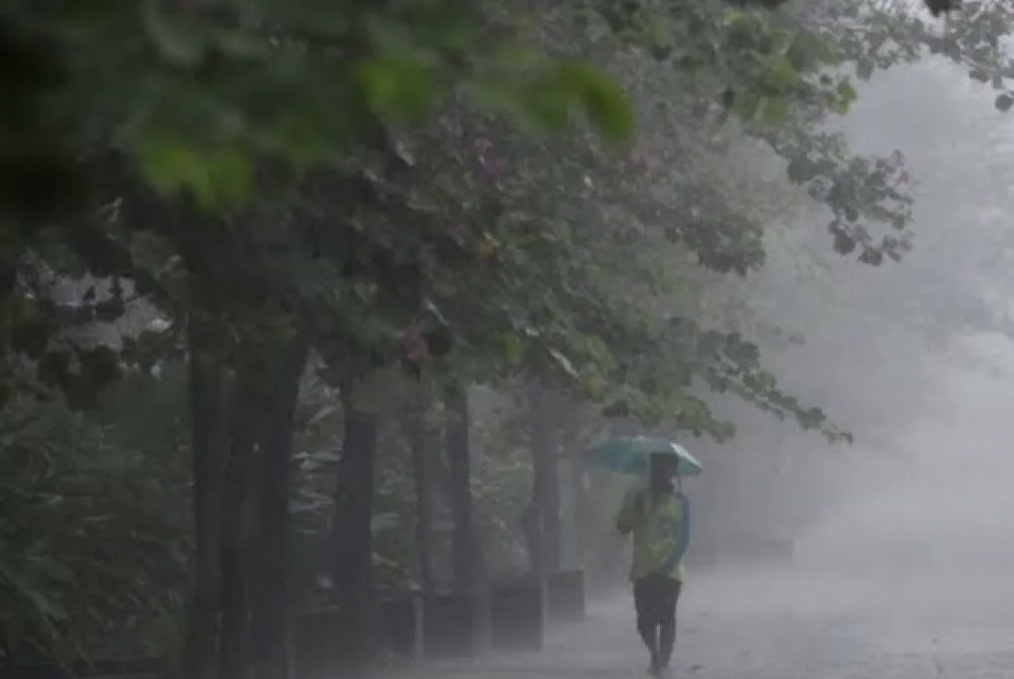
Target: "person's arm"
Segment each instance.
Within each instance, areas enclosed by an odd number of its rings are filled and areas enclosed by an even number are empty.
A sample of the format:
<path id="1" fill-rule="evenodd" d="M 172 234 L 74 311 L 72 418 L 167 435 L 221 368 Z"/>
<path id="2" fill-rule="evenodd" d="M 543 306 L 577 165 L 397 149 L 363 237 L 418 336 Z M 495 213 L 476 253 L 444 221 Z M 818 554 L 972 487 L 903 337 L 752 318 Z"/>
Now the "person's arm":
<path id="1" fill-rule="evenodd" d="M 625 536 L 631 533 L 634 527 L 636 519 L 637 492 L 633 491 L 628 491 L 624 498 L 616 518 L 616 526 L 621 535 Z"/>

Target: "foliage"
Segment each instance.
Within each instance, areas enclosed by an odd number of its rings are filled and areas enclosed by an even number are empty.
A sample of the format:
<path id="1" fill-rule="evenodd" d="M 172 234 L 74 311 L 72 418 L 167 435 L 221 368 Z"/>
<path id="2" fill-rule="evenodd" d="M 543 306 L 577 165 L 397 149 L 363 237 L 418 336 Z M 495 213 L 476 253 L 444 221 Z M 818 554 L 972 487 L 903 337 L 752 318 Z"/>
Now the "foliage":
<path id="1" fill-rule="evenodd" d="M 458 82 L 475 82 L 490 90 L 483 101 L 507 106 L 530 91 L 522 73 L 504 67 L 506 42 L 490 38 L 476 5 L 460 2 L 430 3 L 404 8 L 386 4 L 278 2 L 251 3 L 224 2 L 111 2 L 87 8 L 49 8 L 21 1 L 4 9 L 4 23 L 9 44 L 30 67 L 25 76 L 36 76 L 39 69 L 52 77 L 24 84 L 25 104 L 45 114 L 37 126 L 56 118 L 70 135 L 70 144 L 109 139 L 135 159 L 146 179 L 167 193 L 185 186 L 207 205 L 228 205 L 249 198 L 255 185 L 253 157 L 278 155 L 302 164 L 334 158 L 376 135 L 379 120 L 411 121 L 422 117 Z M 535 76 L 560 93 L 559 106 L 584 106 L 608 134 L 628 133 L 623 104 L 606 81 L 547 63 L 536 64 Z M 57 107 L 87 99 L 89 107 L 69 115 L 55 116 Z M 560 124 L 556 110 L 542 114 L 533 108 L 527 112 L 541 124 Z M 45 41 L 45 54 L 31 47 L 28 40 Z"/>
<path id="2" fill-rule="evenodd" d="M 187 556 L 182 525 L 185 516 L 176 502 L 182 487 L 169 485 L 163 464 L 138 450 L 122 447 L 113 432 L 63 408 L 14 401 L 0 413 L 0 443 L 3 474 L 0 495 L 4 519 L 0 530 L 3 558 L 0 562 L 0 598 L 4 603 L 0 618 L 0 634 L 10 654 L 70 660 L 79 657 L 84 649 L 109 640 L 107 634 L 134 630 L 149 631 L 153 619 L 160 611 L 177 612 Z"/>
<path id="3" fill-rule="evenodd" d="M 754 349 L 740 350 L 742 338 L 717 334 L 688 318 L 665 322 L 684 273 L 671 271 L 673 259 L 689 251 L 707 268 L 744 275 L 763 264 L 762 230 L 749 215 L 735 211 L 732 190 L 723 190 L 721 177 L 702 171 L 707 165 L 720 167 L 720 152 L 699 141 L 711 122 L 700 119 L 699 101 L 708 94 L 685 84 L 710 81 L 700 73 L 671 75 L 666 58 L 660 66 L 632 58 L 621 69 L 624 81 L 633 82 L 643 146 L 626 158 L 614 149 L 598 147 L 581 132 L 552 139 L 528 138 L 465 104 L 450 107 L 422 134 L 406 140 L 413 169 L 383 189 L 417 208 L 416 223 L 453 224 L 458 257 L 448 261 L 422 259 L 423 287 L 451 320 L 459 339 L 458 361 L 467 351 L 476 363 L 498 353 L 503 364 L 493 375 L 511 374 L 520 368 L 566 381 L 577 378 L 584 396 L 612 400 L 609 413 L 634 412 L 652 424 L 669 418 L 677 426 L 724 436 L 728 431 L 710 418 L 704 402 L 686 392 L 699 378 L 722 390 L 730 388 L 781 415 L 793 416 L 806 426 L 822 426 L 823 414 L 807 409 L 777 390 L 771 377 L 759 369 Z M 849 99 L 847 82 L 819 76 L 828 63 L 799 50 L 799 66 L 814 69 L 784 91 L 781 120 L 757 120 L 752 111 L 740 111 L 745 133 L 758 135 L 789 159 L 788 179 L 801 183 L 832 209 L 836 247 L 846 253 L 860 247 L 860 261 L 874 264 L 905 249 L 903 240 L 890 236 L 877 246 L 859 218 L 884 221 L 897 230 L 907 225 L 909 200 L 894 184 L 904 171 L 899 159 L 852 159 L 838 137 L 818 131 L 822 106 L 835 110 Z M 400 246 L 409 252 L 440 253 L 426 239 Z M 398 223 L 389 203 L 379 206 L 377 222 Z M 761 16 L 737 11 L 729 21 L 761 22 Z M 717 83 L 729 81 L 730 71 L 715 73 Z M 535 298 L 526 292 L 533 283 L 540 293 Z M 437 178 L 423 190 L 421 177 Z M 672 366 L 673 374 L 659 372 L 659 365 Z M 811 41 L 809 49 L 819 56 L 819 45 Z M 478 299 L 466 294 L 473 290 L 484 290 Z M 591 46 L 601 52 L 606 37 Z M 771 25 L 773 36 L 787 31 Z M 586 50 L 580 39 L 572 51 Z M 684 163 L 694 172 L 678 171 Z"/>
<path id="4" fill-rule="evenodd" d="M 113 2 L 89 9 L 46 8 L 30 3 L 14 3 L 1 16 L 10 46 L 28 66 L 38 66 L 54 77 L 30 83 L 19 118 L 20 140 L 34 144 L 43 133 L 31 126 L 54 126 L 56 143 L 30 149 L 45 157 L 25 159 L 23 148 L 10 147 L 4 161 L 25 175 L 58 174 L 89 189 L 72 207 L 79 214 L 67 228 L 43 228 L 36 207 L 11 204 L 18 222 L 3 224 L 3 271 L 0 304 L 5 320 L 4 382 L 23 375 L 25 362 L 34 368 L 30 376 L 73 393 L 114 378 L 116 362 L 105 348 L 60 347 L 62 323 L 51 299 L 31 289 L 39 272 L 65 277 L 68 263 L 112 282 L 111 295 L 86 296 L 77 312 L 111 319 L 123 312 L 123 278 L 177 313 L 186 305 L 178 273 L 203 267 L 214 250 L 228 258 L 229 243 L 215 245 L 214 231 L 226 225 L 190 212 L 184 223 L 158 203 L 183 191 L 205 208 L 236 212 L 262 185 L 266 159 L 280 160 L 283 182 L 295 172 L 370 148 L 389 151 L 387 125 L 417 122 L 458 86 L 473 92 L 489 110 L 514 112 L 533 125 L 555 129 L 571 120 L 570 112 L 583 109 L 605 135 L 617 137 L 630 133 L 629 112 L 615 85 L 587 68 L 538 57 L 522 70 L 507 67 L 518 49 L 508 31 L 502 39 L 490 36 L 482 15 L 469 3 L 441 3 L 411 8 L 342 4 L 326 8 L 315 3 L 152 3 Z M 278 217 L 278 210 L 257 209 L 244 220 Z M 244 319 L 232 309 L 237 322 L 263 332 L 261 319 Z M 163 251 L 155 259 L 138 251 L 153 244 Z M 234 266 L 225 277 L 235 284 L 240 275 Z M 65 253 L 55 261 L 47 242 Z M 534 94 L 552 91 L 552 105 Z M 263 263 L 249 275 L 263 280 Z M 339 243 L 352 236 L 342 228 Z M 284 188 L 274 194 L 285 201 Z"/>
<path id="5" fill-rule="evenodd" d="M 478 42 L 478 17 L 459 11 L 454 22 L 345 7 L 309 22 L 308 7 L 280 9 L 266 2 L 235 30 L 232 13 L 214 14 L 204 5 L 140 11 L 117 10 L 82 17 L 36 16 L 28 8 L 11 16 L 19 27 L 31 17 L 59 37 L 66 21 L 76 22 L 80 50 L 115 26 L 139 22 L 147 61 L 130 58 L 130 68 L 145 72 L 144 86 L 113 98 L 105 117 L 133 153 L 142 176 L 162 191 L 185 184 L 210 205 L 218 169 L 238 168 L 253 153 L 284 157 L 293 162 L 318 160 L 280 131 L 315 129 L 314 149 L 322 154 L 356 153 L 353 171 L 326 172 L 294 185 L 282 172 L 266 195 L 279 206 L 259 205 L 226 228 L 243 230 L 287 214 L 305 224 L 315 216 L 347 211 L 349 192 L 374 217 L 336 226 L 318 218 L 308 227 L 259 235 L 260 240 L 297 236 L 291 262 L 283 268 L 247 257 L 233 245 L 213 246 L 206 235 L 225 226 L 201 219 L 179 231 L 180 222 L 143 217 L 154 198 L 114 182 L 113 195 L 130 192 L 112 222 L 88 225 L 122 263 L 102 272 L 141 281 L 170 307 L 185 303 L 173 282 L 136 257 L 137 235 L 164 241 L 181 256 L 184 270 L 215 260 L 246 260 L 213 277 L 215 290 L 261 288 L 241 314 L 232 299 L 227 319 L 253 333 L 266 331 L 262 299 L 294 287 L 326 321 L 327 333 L 346 345 L 353 337 L 365 354 L 375 353 L 417 309 L 420 287 L 448 305 L 446 277 L 458 282 L 473 273 L 478 290 L 490 279 L 492 258 L 504 266 L 496 279 L 504 301 L 480 300 L 459 317 L 480 318 L 475 331 L 457 328 L 467 338 L 495 327 L 512 353 L 532 335 L 566 373 L 576 361 L 596 363 L 584 340 L 570 335 L 567 324 L 586 333 L 599 319 L 572 317 L 582 300 L 571 291 L 546 309 L 509 309 L 528 297 L 518 288 L 572 255 L 558 238 L 549 253 L 535 253 L 523 232 L 540 230 L 547 219 L 558 232 L 561 218 L 551 194 L 538 197 L 550 212 L 520 214 L 511 204 L 533 205 L 530 188 L 553 182 L 565 196 L 585 187 L 583 169 L 608 168 L 592 193 L 602 204 L 619 204 L 640 221 L 668 222 L 669 238 L 694 252 L 707 267 L 743 273 L 763 260 L 757 229 L 748 216 L 727 213 L 720 196 L 697 184 L 667 186 L 668 191 L 704 196 L 705 208 L 682 201 L 645 201 L 642 181 L 624 181 L 630 170 L 589 145 L 588 135 L 578 134 L 566 146 L 579 175 L 543 177 L 531 171 L 535 156 L 560 158 L 560 143 L 532 144 L 511 133 L 508 143 L 527 159 L 522 188 L 488 181 L 477 204 L 475 182 L 453 175 L 463 170 L 477 178 L 474 159 L 450 167 L 452 186 L 431 196 L 420 195 L 419 178 L 434 170 L 444 147 L 455 157 L 483 140 L 468 119 L 486 120 L 506 132 L 497 113 L 510 109 L 524 122 L 567 124 L 571 101 L 593 102 L 600 130 L 624 132 L 622 106 L 594 70 L 569 57 L 547 62 L 534 37 L 505 30 L 511 39 Z M 680 56 L 652 50 L 659 67 L 633 66 L 633 80 L 652 92 L 682 92 L 659 100 L 638 99 L 639 106 L 663 121 L 710 98 L 722 101 L 755 133 L 768 135 L 774 148 L 791 157 L 789 177 L 806 183 L 832 207 L 836 248 L 849 252 L 859 242 L 862 261 L 877 262 L 884 252 L 895 256 L 900 242 L 890 237 L 877 247 L 858 218 L 883 219 L 902 227 L 906 215 L 882 203 L 904 198 L 882 184 L 891 166 L 848 158 L 837 139 L 815 135 L 811 123 L 821 110 L 843 111 L 854 94 L 846 81 L 826 74 L 835 56 L 818 36 L 793 33 L 780 15 L 704 4 L 674 11 L 645 5 L 620 21 L 595 6 L 615 35 L 592 42 L 579 38 L 574 56 L 630 53 L 657 27 L 688 29 L 688 52 Z M 455 74 L 478 109 L 456 99 L 446 113 L 468 112 L 451 139 L 438 132 L 417 163 L 393 152 L 389 141 L 365 144 L 378 152 L 361 154 L 371 124 L 435 110 L 446 77 L 435 78 L 430 94 L 420 91 L 430 72 L 443 72 L 461 51 L 471 54 L 470 69 Z M 306 35 L 308 25 L 332 34 L 340 45 L 356 36 L 362 64 L 335 66 L 318 44 L 329 35 Z M 47 307 L 36 324 L 12 311 L 12 328 L 36 327 L 34 346 L 50 345 L 54 330 Z M 74 67 L 95 75 L 124 67 L 125 55 L 110 49 Z M 56 368 L 35 373 L 66 388 L 65 369 L 82 351 L 52 351 Z M 399 101 L 396 111 L 376 97 L 382 82 L 392 91 L 415 92 L 434 103 Z M 349 111 L 332 111 L 326 125 L 311 125 L 320 114 L 319 100 L 342 92 Z M 231 75 L 239 62 L 259 84 L 257 106 Z M 182 111 L 156 105 L 148 97 L 184 93 L 191 97 Z M 553 26 L 574 35 L 582 15 L 561 12 Z M 337 185 L 346 198 L 320 200 L 320 192 Z M 84 384 L 113 377 L 96 369 L 85 371 Z M 299 265 L 307 250 L 320 252 L 326 259 Z M 180 81 L 180 71 L 205 74 L 194 83 Z M 83 354 L 106 357 L 101 365 L 116 366 L 104 348 Z M 222 192 L 253 180 L 227 180 L 222 176 Z M 267 25 L 283 27 L 269 40 L 259 31 Z M 259 98 L 280 88 L 300 96 Z M 795 117 L 803 118 L 777 134 L 772 127 Z M 158 161 L 161 146 L 175 154 L 172 161 Z M 94 270 L 95 252 L 79 253 Z M 456 232 L 445 225 L 461 221 L 468 231 Z M 20 310 L 26 291 L 7 305 Z M 192 134 L 195 129 L 214 135 L 214 142 Z M 395 45 L 390 36 L 413 29 Z M 638 160 L 670 166 L 667 158 Z M 337 90 L 305 85 L 320 80 Z M 408 219 L 417 229 L 399 228 Z"/>

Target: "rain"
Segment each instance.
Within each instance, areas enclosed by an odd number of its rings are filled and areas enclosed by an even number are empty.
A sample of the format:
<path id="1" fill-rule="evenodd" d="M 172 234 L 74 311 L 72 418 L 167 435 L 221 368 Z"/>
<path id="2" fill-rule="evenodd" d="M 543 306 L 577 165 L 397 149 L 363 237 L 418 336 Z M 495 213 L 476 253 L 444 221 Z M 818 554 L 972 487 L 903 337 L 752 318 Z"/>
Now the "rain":
<path id="1" fill-rule="evenodd" d="M 1013 56 L 1014 6 L 1006 0 L 684 1 L 314 3 L 291 0 L 109 3 L 79 12 L 17 0 L 0 11 L 0 50 L 8 55 L 0 123 L 0 677 L 15 679 L 578 679 L 991 679 L 1011 676 L 1014 665 L 1014 416 L 1014 230 Z M 663 639 L 670 614 L 677 633 L 670 662 Z"/>

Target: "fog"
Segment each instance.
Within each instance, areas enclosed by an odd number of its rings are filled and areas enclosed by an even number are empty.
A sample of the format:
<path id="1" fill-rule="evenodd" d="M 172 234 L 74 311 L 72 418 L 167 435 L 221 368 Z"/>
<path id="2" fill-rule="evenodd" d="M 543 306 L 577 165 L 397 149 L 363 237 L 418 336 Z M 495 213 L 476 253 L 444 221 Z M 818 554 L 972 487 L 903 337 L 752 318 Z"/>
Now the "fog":
<path id="1" fill-rule="evenodd" d="M 787 209 L 770 215 L 767 266 L 729 292 L 782 330 L 780 337 L 755 336 L 766 362 L 785 390 L 821 407 L 835 423 L 856 435 L 852 445 L 836 445 L 730 398 L 711 397 L 713 409 L 736 423 L 738 435 L 730 442 L 688 441 L 688 447 L 704 462 L 704 476 L 684 483 L 695 507 L 693 554 L 710 553 L 691 568 L 680 603 L 676 675 L 716 679 L 902 679 L 1010 677 L 1014 661 L 1010 632 L 1014 629 L 1014 494 L 1009 490 L 1014 473 L 1014 323 L 1012 319 L 1014 244 L 1006 218 L 1013 208 L 1014 144 L 1009 143 L 1010 119 L 992 110 L 992 94 L 954 66 L 930 60 L 880 74 L 861 88 L 858 106 L 837 124 L 858 153 L 903 154 L 912 180 L 914 249 L 900 262 L 871 267 L 831 253 L 824 211 L 790 193 L 771 200 Z M 633 629 L 629 592 L 619 588 L 611 600 L 592 602 L 592 618 L 578 626 L 555 631 L 548 653 L 483 659 L 482 676 L 634 676 L 645 657 Z M 747 173 L 777 183 L 785 168 L 747 148 Z M 729 546 L 758 537 L 769 543 L 736 551 Z M 606 550 L 618 551 L 618 537 Z"/>
<path id="2" fill-rule="evenodd" d="M 871 268 L 833 254 L 822 227 L 828 216 L 806 201 L 785 195 L 786 212 L 773 215 L 767 266 L 731 292 L 783 330 L 780 337 L 752 336 L 784 390 L 823 408 L 833 421 L 856 436 L 852 445 L 838 446 L 731 398 L 711 398 L 713 408 L 737 424 L 737 436 L 729 442 L 687 441 L 704 465 L 704 475 L 683 484 L 696 508 L 691 555 L 710 552 L 691 568 L 680 600 L 675 675 L 727 679 L 994 679 L 1011 677 L 1014 590 L 1009 583 L 1014 567 L 1014 450 L 1014 345 L 1012 253 L 1014 246 L 1005 217 L 1011 212 L 1014 147 L 1008 142 L 1010 120 L 992 111 L 991 94 L 970 83 L 962 70 L 929 61 L 881 74 L 861 89 L 858 107 L 838 124 L 858 152 L 887 154 L 900 150 L 914 183 L 914 249 L 900 262 Z M 440 676 L 456 670 L 483 676 L 637 676 L 645 655 L 635 634 L 629 592 L 619 587 L 611 599 L 591 601 L 591 618 L 576 626 L 554 629 L 546 653 L 489 655 L 478 666 L 438 666 Z M 766 160 L 751 155 L 750 172 Z M 729 546 L 761 539 L 740 551 Z"/>
<path id="3" fill-rule="evenodd" d="M 861 91 L 859 105 L 840 124 L 858 151 L 888 154 L 898 148 L 904 155 L 914 183 L 914 248 L 901 263 L 872 268 L 832 255 L 824 233 L 807 238 L 800 248 L 820 270 L 810 285 L 794 262 L 774 260 L 754 288 L 778 300 L 777 321 L 802 333 L 806 344 L 781 349 L 765 347 L 780 380 L 791 389 L 824 406 L 830 416 L 857 435 L 853 446 L 833 449 L 811 436 L 747 418 L 738 445 L 748 449 L 754 439 L 761 458 L 770 446 L 792 451 L 790 464 L 809 469 L 765 501 L 771 506 L 808 504 L 806 527 L 797 541 L 800 563 L 866 570 L 902 561 L 918 569 L 1007 567 L 1014 556 L 1014 497 L 1006 489 L 1014 467 L 1009 444 L 1014 426 L 1008 414 L 1014 391 L 1014 343 L 1004 334 L 1012 287 L 1005 263 L 1006 227 L 1001 218 L 1012 206 L 1003 158 L 1014 158 L 999 142 L 1009 130 L 1007 120 L 991 109 L 989 93 L 970 85 L 964 72 L 940 63 L 929 62 L 879 75 Z M 819 224 L 820 215 L 803 211 L 795 220 Z M 822 489 L 814 499 L 799 488 L 813 482 Z"/>
<path id="4" fill-rule="evenodd" d="M 857 445 L 842 454 L 849 459 L 848 500 L 805 539 L 809 560 L 848 563 L 850 568 L 869 568 L 902 560 L 910 568 L 932 570 L 1008 567 L 1014 554 L 1014 500 L 1007 489 L 1014 467 L 1009 444 L 1014 426 L 1009 415 L 1014 389 L 1010 377 L 1014 364 L 1014 345 L 1002 331 L 1010 289 L 1002 265 L 993 276 L 986 262 L 1006 246 L 996 215 L 1010 212 L 1009 184 L 995 181 L 1002 149 L 995 146 L 1004 121 L 968 86 L 962 73 L 934 63 L 886 74 L 871 84 L 846 128 L 855 146 L 872 151 L 903 150 L 916 181 L 915 248 L 900 265 L 869 271 L 835 269 L 849 290 L 845 311 L 812 341 L 815 355 L 830 344 L 829 335 L 855 348 L 846 361 L 859 378 L 832 399 L 864 419 L 876 419 L 877 438 L 863 437 L 866 422 L 859 423 Z M 888 342 L 863 332 L 864 324 L 849 321 L 867 313 L 877 326 L 893 325 Z M 990 315 L 969 321 L 965 313 L 974 303 L 982 303 Z M 867 402 L 865 409 L 850 402 Z"/>
<path id="5" fill-rule="evenodd" d="M 960 338 L 959 345 L 989 357 L 991 366 L 1004 372 L 998 375 L 941 360 L 927 369 L 932 378 L 925 388 L 933 397 L 917 416 L 893 433 L 889 459 L 877 463 L 867 459 L 883 452 L 858 444 L 859 455 L 848 455 L 854 466 L 846 501 L 832 515 L 799 540 L 801 564 L 827 568 L 842 567 L 875 577 L 878 572 L 903 570 L 910 574 L 928 573 L 953 574 L 955 586 L 981 571 L 994 571 L 995 577 L 1014 566 L 1014 498 L 1009 490 L 1012 467 L 1010 443 L 1014 428 L 1008 407 L 1014 397 L 1014 386 L 1004 374 L 1014 367 L 1014 349 L 990 336 Z"/>
<path id="6" fill-rule="evenodd" d="M 747 501 L 736 501 L 723 521 L 757 527 L 788 515 L 806 517 L 794 523 L 792 559 L 733 563 L 704 574 L 685 596 L 685 625 L 695 630 L 686 653 L 699 662 L 751 669 L 751 676 L 871 677 L 1004 676 L 998 654 L 1009 653 L 1014 617 L 1014 590 L 1008 584 L 1014 564 L 1014 460 L 1011 443 L 1014 438 L 1014 345 L 1009 318 L 1012 287 L 1009 227 L 1014 154 L 1008 144 L 1009 122 L 991 109 L 991 94 L 969 84 L 965 73 L 942 64 L 926 63 L 880 75 L 861 92 L 859 106 L 841 124 L 854 146 L 864 152 L 902 151 L 915 180 L 914 250 L 901 263 L 869 268 L 830 255 L 826 239 L 807 239 L 803 247 L 821 271 L 814 285 L 800 285 L 799 268 L 786 261 L 774 262 L 761 277 L 755 293 L 777 297 L 779 322 L 802 332 L 806 344 L 785 349 L 765 347 L 783 384 L 825 406 L 828 413 L 857 434 L 853 446 L 833 447 L 791 428 L 740 415 L 740 449 L 755 448 L 751 466 L 774 454 L 795 470 Z M 712 634 L 752 660 L 726 663 L 707 639 Z M 759 484 L 746 479 L 736 489 Z M 797 215 L 802 224 L 815 216 Z"/>
<path id="7" fill-rule="evenodd" d="M 1010 321 L 1014 282 L 1009 264 L 1014 246 L 1005 218 L 1014 206 L 1009 187 L 1014 176 L 1014 147 L 1007 143 L 1010 120 L 992 111 L 991 94 L 972 84 L 960 69 L 931 61 L 881 74 L 861 90 L 858 107 L 838 124 L 858 151 L 887 154 L 900 149 L 914 182 L 914 249 L 900 262 L 871 268 L 833 254 L 822 227 L 828 216 L 804 201 L 785 200 L 795 208 L 769 229 L 781 241 L 770 248 L 767 266 L 737 290 L 795 341 L 756 336 L 767 364 L 787 391 L 822 407 L 835 422 L 856 435 L 852 446 L 832 446 L 819 435 L 779 421 L 733 399 L 712 398 L 714 409 L 737 423 L 737 438 L 720 444 L 699 440 L 688 445 L 704 461 L 705 474 L 684 484 L 696 507 L 694 551 L 718 551 L 691 568 L 680 604 L 676 675 L 728 679 L 985 679 L 1011 676 L 1014 590 L 1009 583 L 1014 567 L 1014 458 L 1010 443 L 1014 437 L 1014 322 Z M 628 592 L 618 590 L 611 600 L 593 603 L 591 620 L 555 633 L 548 653 L 483 660 L 483 676 L 528 674 L 634 676 L 645 655 L 634 633 Z M 773 551 L 728 548 L 752 537 L 780 543 Z"/>

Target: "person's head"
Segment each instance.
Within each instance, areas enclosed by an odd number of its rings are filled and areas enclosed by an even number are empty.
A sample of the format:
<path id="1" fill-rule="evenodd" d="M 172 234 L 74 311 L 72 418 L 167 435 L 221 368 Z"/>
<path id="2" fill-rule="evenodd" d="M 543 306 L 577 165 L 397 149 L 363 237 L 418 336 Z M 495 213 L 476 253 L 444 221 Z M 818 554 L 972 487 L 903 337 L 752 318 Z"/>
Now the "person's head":
<path id="1" fill-rule="evenodd" d="M 673 478 L 676 474 L 676 459 L 673 455 L 662 453 L 656 453 L 649 456 L 649 482 L 651 487 L 657 489 L 667 489 L 672 487 L 672 482 Z"/>

